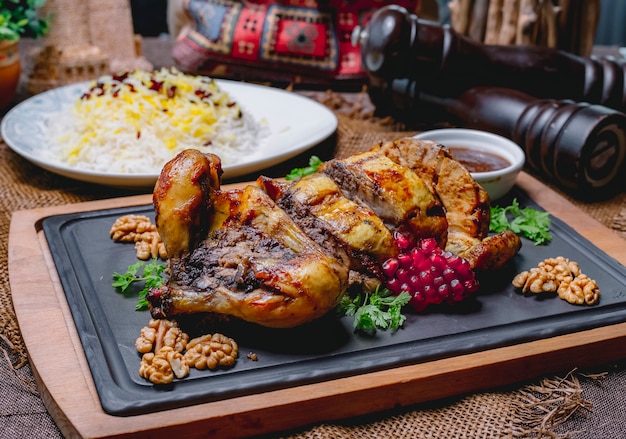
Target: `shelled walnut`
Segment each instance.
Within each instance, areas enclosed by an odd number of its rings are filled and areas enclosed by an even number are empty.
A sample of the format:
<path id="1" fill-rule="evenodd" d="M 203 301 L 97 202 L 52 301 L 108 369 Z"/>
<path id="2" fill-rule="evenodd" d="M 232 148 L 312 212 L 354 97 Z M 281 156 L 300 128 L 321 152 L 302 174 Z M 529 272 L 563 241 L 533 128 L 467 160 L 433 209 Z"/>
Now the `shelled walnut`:
<path id="1" fill-rule="evenodd" d="M 190 367 L 194 367 L 197 369 L 215 369 L 219 366 L 228 367 L 233 365 L 238 355 L 238 345 L 234 340 L 221 334 L 218 333 L 214 334 L 208 334 L 192 339 L 187 345 L 187 350 L 184 355 L 184 357 Z"/>
<path id="2" fill-rule="evenodd" d="M 158 258 L 167 259 L 167 256 L 164 244 L 161 239 L 155 226 L 147 216 L 130 214 L 120 217 L 115 221 L 110 230 L 110 235 L 113 240 L 117 242 L 130 242 L 135 243 L 135 250 L 138 259 L 145 260 L 151 258 Z"/>
<path id="3" fill-rule="evenodd" d="M 137 351 L 143 354 L 140 364 L 139 371 L 140 376 L 155 384 L 167 384 L 172 382 L 175 377 L 180 379 L 186 377 L 189 373 L 189 367 L 184 359 L 182 352 L 186 347 L 189 336 L 179 328 L 175 321 L 151 319 L 147 326 L 143 327 L 135 343 Z"/>
<path id="4" fill-rule="evenodd" d="M 537 267 L 532 268 L 528 271 L 524 271 L 515 276 L 512 282 L 513 286 L 521 289 L 523 293 L 541 293 L 556 292 L 560 298 L 570 303 L 580 305 L 584 304 L 593 305 L 599 301 L 600 291 L 596 282 L 582 273 L 577 263 L 561 256 L 554 258 L 549 258 L 539 263 Z"/>
<path id="5" fill-rule="evenodd" d="M 151 319 L 146 327 L 142 328 L 140 335 L 136 340 L 135 344 L 137 351 L 141 353 L 156 352 L 160 351 L 164 347 L 170 347 L 177 352 L 182 352 L 186 348 L 189 338 L 188 334 L 182 331 L 175 322 L 167 320 Z"/>
<path id="6" fill-rule="evenodd" d="M 599 301 L 600 291 L 596 281 L 583 274 L 581 274 L 574 278 L 569 284 L 563 283 L 560 286 L 557 292 L 560 298 L 574 304 L 583 305 L 583 304 L 592 305 Z"/>
<path id="7" fill-rule="evenodd" d="M 143 354 L 140 365 L 139 372 L 140 376 L 149 380 L 155 384 L 166 384 L 172 382 L 174 378 L 185 378 L 189 373 L 190 366 L 199 369 L 215 369 L 219 367 L 229 367 L 234 365 L 238 354 L 238 346 L 235 340 L 218 333 L 212 334 L 207 334 L 189 341 L 189 335 L 182 330 L 175 321 L 151 319 L 147 326 L 143 327 L 135 343 L 137 351 Z"/>
<path id="8" fill-rule="evenodd" d="M 175 377 L 180 379 L 186 377 L 189 373 L 189 367 L 184 359 L 183 355 L 169 346 L 164 346 L 155 353 L 151 352 L 145 353 L 142 357 L 139 370 L 140 376 L 147 379 L 155 384 L 167 384 L 172 382 Z"/>

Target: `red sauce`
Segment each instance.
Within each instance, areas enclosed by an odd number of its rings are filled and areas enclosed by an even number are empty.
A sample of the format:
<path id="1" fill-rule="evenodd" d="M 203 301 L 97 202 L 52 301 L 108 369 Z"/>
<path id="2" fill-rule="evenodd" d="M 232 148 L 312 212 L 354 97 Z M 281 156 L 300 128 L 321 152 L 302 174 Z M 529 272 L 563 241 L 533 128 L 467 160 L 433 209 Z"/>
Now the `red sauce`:
<path id="1" fill-rule="evenodd" d="M 507 159 L 487 151 L 471 149 L 464 147 L 453 146 L 449 148 L 456 159 L 467 169 L 472 173 L 479 172 L 487 172 L 502 169 L 512 165 Z"/>

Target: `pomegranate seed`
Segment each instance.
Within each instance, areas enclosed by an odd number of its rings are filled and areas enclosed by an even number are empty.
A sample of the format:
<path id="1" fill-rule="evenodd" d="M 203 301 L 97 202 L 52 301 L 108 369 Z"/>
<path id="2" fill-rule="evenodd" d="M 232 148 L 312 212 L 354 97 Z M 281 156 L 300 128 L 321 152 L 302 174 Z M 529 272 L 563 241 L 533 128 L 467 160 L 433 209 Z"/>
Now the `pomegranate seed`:
<path id="1" fill-rule="evenodd" d="M 461 267 L 463 259 L 457 255 L 453 255 L 449 258 L 447 258 L 448 264 L 453 269 L 457 270 Z"/>
<path id="2" fill-rule="evenodd" d="M 400 267 L 396 272 L 396 273 L 395 277 L 403 283 L 408 281 L 410 276 L 410 271 L 405 268 Z"/>
<path id="3" fill-rule="evenodd" d="M 435 288 L 430 284 L 424 286 L 422 290 L 422 294 L 426 300 L 427 300 L 431 303 L 436 303 L 437 297 Z"/>
<path id="4" fill-rule="evenodd" d="M 413 263 L 413 259 L 411 255 L 406 253 L 405 253 L 398 255 L 397 259 L 400 265 L 404 268 L 410 268 Z"/>
<path id="5" fill-rule="evenodd" d="M 395 242 L 399 249 L 406 249 L 410 246 L 410 242 L 408 238 L 402 234 L 398 232 L 397 231 L 394 235 Z"/>
<path id="6" fill-rule="evenodd" d="M 443 271 L 443 269 L 447 266 L 447 262 L 445 258 L 441 255 L 435 255 L 431 258 L 432 264 L 433 266 L 437 268 L 438 271 Z"/>
<path id="7" fill-rule="evenodd" d="M 420 251 L 417 247 L 414 247 L 411 251 L 411 255 L 413 259 L 413 265 L 415 266 L 419 266 L 426 258 L 426 257 L 425 253 Z"/>
<path id="8" fill-rule="evenodd" d="M 441 284 L 437 289 L 438 296 L 441 298 L 448 298 L 450 295 L 450 291 L 451 289 L 449 285 L 447 284 Z"/>
<path id="9" fill-rule="evenodd" d="M 428 304 L 424 299 L 424 297 L 420 294 L 418 293 L 413 295 L 409 302 L 410 305 L 417 311 L 423 311 L 428 305 Z"/>
<path id="10" fill-rule="evenodd" d="M 386 287 L 391 291 L 396 294 L 398 294 L 402 292 L 401 288 L 402 284 L 397 278 L 390 278 L 386 283 Z"/>
<path id="11" fill-rule="evenodd" d="M 421 271 L 419 275 L 421 281 L 423 285 L 432 285 L 433 281 L 433 276 L 431 272 L 429 271 Z"/>
<path id="12" fill-rule="evenodd" d="M 398 260 L 394 258 L 390 258 L 383 262 L 382 267 L 383 272 L 386 277 L 389 278 L 393 278 L 399 266 L 399 264 Z"/>
<path id="13" fill-rule="evenodd" d="M 442 275 L 447 282 L 451 284 L 452 281 L 457 279 L 456 271 L 452 268 L 451 267 L 447 267 L 442 271 Z"/>
<path id="14" fill-rule="evenodd" d="M 464 286 L 468 293 L 473 293 L 477 291 L 479 286 L 477 281 L 473 280 L 468 280 L 464 282 Z"/>
<path id="15" fill-rule="evenodd" d="M 410 293 L 412 297 L 409 303 L 416 311 L 422 311 L 432 304 L 453 303 L 461 301 L 478 290 L 479 284 L 467 260 L 452 253 L 439 248 L 435 239 L 431 238 L 424 239 L 415 246 L 411 246 L 411 240 L 406 236 L 396 232 L 395 237 L 397 247 L 402 251 L 396 258 L 391 258 L 384 262 L 382 266 L 387 288 L 396 294 L 405 291 Z"/>
<path id="16" fill-rule="evenodd" d="M 422 286 L 422 284 L 419 275 L 412 275 L 409 280 L 409 282 L 411 286 L 412 291 L 419 291 L 419 290 Z"/>
<path id="17" fill-rule="evenodd" d="M 453 279 L 453 280 L 449 282 L 449 284 L 455 297 L 459 297 L 463 295 L 465 292 L 465 288 L 463 284 L 457 279 Z"/>

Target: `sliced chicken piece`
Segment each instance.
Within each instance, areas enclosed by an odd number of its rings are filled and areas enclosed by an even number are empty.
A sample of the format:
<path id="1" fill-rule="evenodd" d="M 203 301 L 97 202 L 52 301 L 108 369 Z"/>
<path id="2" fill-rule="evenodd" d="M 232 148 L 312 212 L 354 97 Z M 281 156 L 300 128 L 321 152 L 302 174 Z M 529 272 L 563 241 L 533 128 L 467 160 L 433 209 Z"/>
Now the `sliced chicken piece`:
<path id="1" fill-rule="evenodd" d="M 394 244 L 393 235 L 380 218 L 368 207 L 357 203 L 345 197 L 337 184 L 326 175 L 318 173 L 291 182 L 281 181 L 261 176 L 256 183 L 305 230 L 315 241 L 320 243 L 327 251 L 339 258 L 347 257 L 351 269 L 378 277 L 382 277 L 381 265 L 386 259 L 396 256 L 399 250 Z"/>
<path id="2" fill-rule="evenodd" d="M 414 170 L 423 180 L 427 182 L 445 207 L 449 233 L 458 233 L 474 238 L 481 239 L 487 236 L 489 230 L 490 202 L 487 192 L 472 178 L 470 173 L 456 160 L 446 147 L 435 142 L 410 138 L 403 138 L 395 141 L 387 142 L 374 146 L 373 151 L 382 152 L 394 162 Z"/>
<path id="3" fill-rule="evenodd" d="M 499 268 L 516 254 L 521 247 L 521 240 L 514 234 L 506 233 L 498 238 L 490 237 L 485 241 L 489 233 L 490 211 L 490 201 L 487 192 L 474 180 L 469 172 L 453 156 L 445 146 L 432 141 L 409 138 L 402 138 L 394 141 L 383 142 L 373 147 L 372 152 L 382 153 L 396 163 L 414 170 L 432 189 L 437 195 L 445 209 L 448 226 L 448 237 L 445 249 L 469 260 L 474 270 L 483 271 Z"/>
<path id="4" fill-rule="evenodd" d="M 196 236 L 196 225 L 204 218 L 210 219 L 201 229 L 206 231 L 206 236 L 189 249 L 186 245 L 175 248 L 180 251 L 168 260 L 170 276 L 165 286 L 150 290 L 147 296 L 153 318 L 167 318 L 181 314 L 209 312 L 228 315 L 265 326 L 282 328 L 298 326 L 318 318 L 334 308 L 347 287 L 349 270 L 347 266 L 325 251 L 316 243 L 281 209 L 259 187 L 251 186 L 238 190 L 221 191 L 190 174 L 182 175 L 177 173 L 198 169 L 194 165 L 178 166 L 174 164 L 163 169 L 154 196 L 154 204 L 165 225 L 159 232 L 166 243 L 183 236 Z M 190 160 L 202 169 L 205 165 L 204 159 L 196 154 L 183 152 L 174 162 Z M 175 215 L 163 209 L 174 209 Z M 192 232 L 183 233 L 188 226 Z"/>
<path id="5" fill-rule="evenodd" d="M 459 255 L 468 260 L 471 266 L 478 271 L 486 271 L 498 269 L 505 265 L 513 256 L 518 253 L 521 247 L 521 240 L 514 232 L 507 230 L 502 232 L 488 237 L 476 242 L 471 246 L 463 250 Z"/>
<path id="6" fill-rule="evenodd" d="M 346 196 L 371 208 L 391 229 L 403 232 L 418 239 L 430 237 L 435 238 L 442 247 L 447 241 L 448 226 L 444 209 L 428 185 L 411 169 L 395 162 L 378 152 L 366 152 L 343 159 L 334 159 L 324 163 L 319 170 L 334 180 Z"/>

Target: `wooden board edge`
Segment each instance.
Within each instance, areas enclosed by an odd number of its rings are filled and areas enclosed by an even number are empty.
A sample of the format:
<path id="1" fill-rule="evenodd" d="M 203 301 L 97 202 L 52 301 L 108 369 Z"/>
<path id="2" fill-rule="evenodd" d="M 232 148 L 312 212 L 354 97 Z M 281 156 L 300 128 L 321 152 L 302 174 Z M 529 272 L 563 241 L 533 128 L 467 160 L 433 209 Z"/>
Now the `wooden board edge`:
<path id="1" fill-rule="evenodd" d="M 508 347 L 309 385 L 144 415 L 128 417 L 114 417 L 102 411 L 65 297 L 50 261 L 44 238 L 36 226 L 44 218 L 51 215 L 150 203 L 149 195 L 16 212 L 12 221 L 9 237 L 9 273 L 11 281 L 22 274 L 26 266 L 29 274 L 38 273 L 27 282 L 11 283 L 15 309 L 33 365 L 46 365 L 35 370 L 46 406 L 64 435 L 86 437 L 135 436 L 168 437 L 174 432 L 191 437 L 204 437 L 209 431 L 220 437 L 240 437 L 294 428 L 317 422 L 329 421 L 474 391 L 483 390 L 559 371 L 572 366 L 582 367 L 625 358 L 626 324 L 619 324 Z M 574 212 L 578 226 L 581 214 L 589 224 L 578 231 L 584 236 L 599 227 L 608 230 L 579 210 L 554 193 L 546 200 L 544 185 L 538 203 L 550 211 L 556 205 L 560 212 Z M 522 178 L 520 186 L 531 193 L 538 182 Z M 54 331 L 55 343 L 40 340 L 42 331 Z M 71 378 L 71 385 L 58 382 L 63 373 Z M 623 242 L 617 259 L 623 261 Z M 49 362 L 50 355 L 63 361 Z M 41 310 L 41 300 L 45 301 L 46 310 Z"/>

